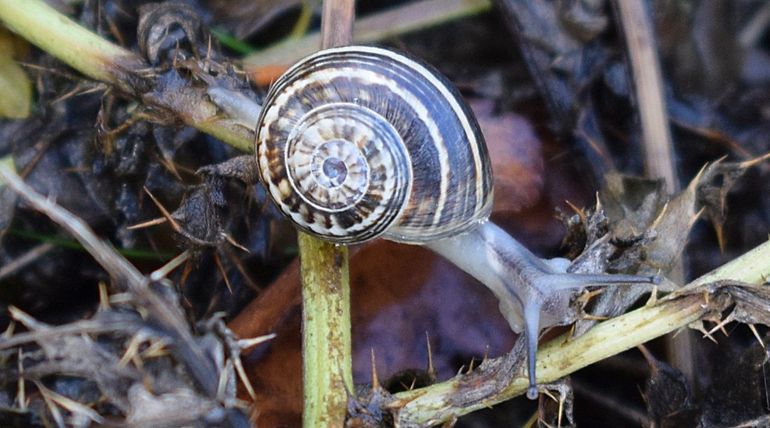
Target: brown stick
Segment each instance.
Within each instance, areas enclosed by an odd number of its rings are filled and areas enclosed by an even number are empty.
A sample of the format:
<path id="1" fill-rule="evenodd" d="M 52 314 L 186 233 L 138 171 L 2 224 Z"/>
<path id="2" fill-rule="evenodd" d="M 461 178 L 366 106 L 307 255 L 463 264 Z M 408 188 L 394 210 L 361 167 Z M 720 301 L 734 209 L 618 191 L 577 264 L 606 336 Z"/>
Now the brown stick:
<path id="1" fill-rule="evenodd" d="M 669 122 L 664 98 L 661 72 L 653 30 L 645 2 L 616 0 L 614 4 L 620 18 L 625 36 L 635 85 L 635 92 L 640 113 L 642 133 L 642 145 L 644 153 L 644 163 L 647 176 L 654 178 L 659 177 L 665 180 L 666 188 L 669 193 L 674 193 L 678 187 L 678 180 L 675 173 Z"/>
<path id="2" fill-rule="evenodd" d="M 651 17 L 645 6 L 645 2 L 616 0 L 614 4 L 625 35 L 629 59 L 633 72 L 636 98 L 639 110 L 642 134 L 642 146 L 646 176 L 652 178 L 662 178 L 669 193 L 675 193 L 680 187 L 676 173 L 673 148 L 664 94 L 663 81 Z M 696 374 L 694 351 L 696 346 L 694 335 L 686 331 L 676 336 L 667 338 L 667 358 L 672 365 L 681 370 L 693 385 Z M 681 283 L 684 277 L 683 264 L 681 260 L 668 275 L 670 279 Z"/>

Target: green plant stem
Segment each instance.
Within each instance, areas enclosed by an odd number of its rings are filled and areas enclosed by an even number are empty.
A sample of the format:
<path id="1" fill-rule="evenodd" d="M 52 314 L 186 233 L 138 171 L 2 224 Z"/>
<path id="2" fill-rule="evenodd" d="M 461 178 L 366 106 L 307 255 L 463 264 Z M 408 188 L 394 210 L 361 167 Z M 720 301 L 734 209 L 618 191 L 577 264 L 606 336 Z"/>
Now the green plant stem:
<path id="1" fill-rule="evenodd" d="M 125 75 L 121 69 L 129 70 L 143 65 L 142 60 L 135 54 L 103 39 L 60 13 L 40 0 L 0 0 L 0 18 L 7 27 L 42 49 L 54 55 L 64 62 L 91 78 L 122 86 Z"/>
<path id="2" fill-rule="evenodd" d="M 346 418 L 348 395 L 353 392 L 350 305 L 350 291 L 347 247 L 326 242 L 307 234 L 300 232 L 298 237 L 301 271 L 303 315 L 303 385 L 304 401 L 303 426 L 307 428 L 328 427 L 343 427 Z M 325 0 L 323 4 L 321 48 L 327 48 L 350 43 L 354 11 L 354 0 Z"/>
<path id="3" fill-rule="evenodd" d="M 299 233 L 299 246 L 301 266 L 303 315 L 303 370 L 304 406 L 303 422 L 305 427 L 338 427 L 344 424 L 348 391 L 352 391 L 350 301 L 350 292 L 348 278 L 348 251 L 346 246 L 336 246 L 304 233 Z"/>
<path id="4" fill-rule="evenodd" d="M 693 293 L 694 288 L 713 281 L 728 280 L 760 285 L 770 274 L 770 242 L 766 242 L 742 256 L 699 278 L 653 305 L 649 305 L 599 324 L 584 335 L 571 340 L 567 335 L 553 339 L 539 348 L 537 364 L 538 383 L 542 384 L 555 381 L 591 364 L 688 325 L 711 313 L 715 307 L 709 300 L 715 298 L 704 293 Z M 522 394 L 526 391 L 528 383 L 525 373 L 519 371 L 509 383 L 487 397 L 481 397 L 469 403 L 458 403 L 458 392 L 473 386 L 473 375 L 461 376 L 424 388 L 395 394 L 397 412 L 395 420 L 397 426 L 419 426 L 437 424 L 501 402 Z"/>

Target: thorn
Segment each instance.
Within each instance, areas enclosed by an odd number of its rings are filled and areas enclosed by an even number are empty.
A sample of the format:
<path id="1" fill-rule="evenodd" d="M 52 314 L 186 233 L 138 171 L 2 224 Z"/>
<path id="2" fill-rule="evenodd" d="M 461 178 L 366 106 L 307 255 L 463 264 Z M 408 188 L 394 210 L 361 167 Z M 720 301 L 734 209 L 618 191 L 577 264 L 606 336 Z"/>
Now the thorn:
<path id="1" fill-rule="evenodd" d="M 186 250 L 175 257 L 160 268 L 154 271 L 150 275 L 150 281 L 157 282 L 167 277 L 168 274 L 190 258 L 191 254 L 190 250 Z"/>
<path id="2" fill-rule="evenodd" d="M 58 427 L 64 427 L 64 421 L 61 413 L 55 403 L 51 399 L 47 389 L 37 380 L 33 380 L 33 382 L 37 387 L 44 400 L 46 406 L 49 410 L 53 419 Z"/>
<path id="3" fill-rule="evenodd" d="M 98 310 L 103 311 L 109 310 L 111 306 L 110 305 L 109 294 L 106 283 L 102 281 L 98 282 L 99 300 L 99 305 Z"/>
<path id="4" fill-rule="evenodd" d="M 699 211 L 695 213 L 688 223 L 688 228 L 692 228 L 695 223 L 699 220 L 705 211 L 705 208 L 702 207 Z"/>
<path id="5" fill-rule="evenodd" d="M 566 396 L 562 391 L 560 394 L 558 411 L 557 426 L 560 428 L 562 425 L 562 419 L 564 412 L 564 404 L 566 400 Z"/>
<path id="6" fill-rule="evenodd" d="M 696 188 L 699 183 L 703 177 L 707 169 L 709 168 L 710 164 L 709 162 L 706 162 L 692 180 L 688 186 L 687 191 L 691 191 Z M 727 158 L 727 155 L 726 155 L 719 158 L 713 162 L 713 165 L 717 165 Z"/>
<path id="7" fill-rule="evenodd" d="M 167 219 L 163 217 L 159 217 L 161 218 L 157 218 L 133 225 L 127 227 L 127 230 L 135 230 L 145 228 L 156 225 L 166 223 Z"/>
<path id="8" fill-rule="evenodd" d="M 584 308 L 590 301 L 593 297 L 600 295 L 604 292 L 605 288 L 598 288 L 594 290 L 590 290 L 586 288 L 578 297 L 577 300 Z"/>
<path id="9" fill-rule="evenodd" d="M 212 46 L 212 37 L 210 33 L 208 37 L 207 50 L 205 60 L 206 64 L 207 63 L 211 60 Z"/>
<path id="10" fill-rule="evenodd" d="M 588 320 L 603 321 L 608 319 L 611 317 L 595 315 L 586 313 L 584 313 L 581 318 L 584 320 Z"/>
<path id="11" fill-rule="evenodd" d="M 408 391 L 410 391 L 414 390 L 416 384 L 416 380 L 417 380 L 416 376 L 414 377 L 413 377 L 412 381 L 408 388 Z"/>
<path id="12" fill-rule="evenodd" d="M 252 384 L 248 378 L 239 355 L 233 355 L 230 360 L 234 362 L 235 370 L 237 372 L 238 376 L 246 389 L 252 401 L 256 401 L 256 394 Z"/>
<path id="13" fill-rule="evenodd" d="M 176 166 L 172 160 L 168 159 L 165 158 L 161 156 L 158 160 L 160 164 L 164 166 L 171 174 L 175 176 L 179 181 L 183 181 L 183 179 L 180 174 Z"/>
<path id="14" fill-rule="evenodd" d="M 181 277 L 179 281 L 179 285 L 180 290 L 184 289 L 184 285 L 186 284 L 186 281 L 193 269 L 193 264 L 192 264 L 189 259 L 185 264 Z"/>
<path id="15" fill-rule="evenodd" d="M 470 361 L 468 369 L 466 373 L 466 374 L 470 374 L 473 370 L 474 368 L 475 358 L 472 357 Z"/>
<path id="16" fill-rule="evenodd" d="M 233 295 L 233 290 L 230 283 L 227 273 L 222 263 L 218 253 L 214 252 L 214 260 L 217 267 L 225 283 L 227 288 L 229 291 L 230 295 Z"/>
<path id="17" fill-rule="evenodd" d="M 222 247 L 222 249 L 227 256 L 231 263 L 238 271 L 245 282 L 247 286 L 256 291 L 260 291 L 261 289 L 257 284 L 250 276 L 249 272 L 246 271 L 241 260 L 225 247 Z"/>
<path id="18" fill-rule="evenodd" d="M 713 334 L 716 330 L 721 330 L 723 334 L 727 337 L 729 336 L 725 329 L 724 328 L 725 325 L 733 321 L 733 315 L 732 313 L 729 315 L 723 320 L 710 330 L 709 329 L 709 334 Z"/>
<path id="19" fill-rule="evenodd" d="M 712 341 L 713 343 L 718 344 L 718 342 L 704 327 L 702 322 L 701 321 L 695 329 L 703 334 L 702 338 L 706 338 Z"/>
<path id="20" fill-rule="evenodd" d="M 183 231 L 180 225 L 175 221 L 171 215 L 167 210 L 155 197 L 149 190 L 145 185 L 143 188 L 145 192 L 151 199 L 161 212 L 163 216 L 170 224 L 173 230 L 178 233 L 182 234 Z"/>
<path id="21" fill-rule="evenodd" d="M 138 353 L 140 344 L 143 340 L 139 338 L 139 335 L 132 336 L 126 349 L 123 355 L 118 363 L 118 367 L 123 368 L 127 366 L 129 361 L 133 361 L 136 362 L 135 358 Z M 139 365 L 141 367 L 141 360 Z"/>
<path id="22" fill-rule="evenodd" d="M 235 247 L 247 253 L 247 254 L 251 254 L 250 250 L 244 246 L 235 241 L 232 237 L 225 233 L 222 234 L 222 235 L 228 243 L 229 243 Z"/>
<path id="23" fill-rule="evenodd" d="M 426 330 L 426 340 L 428 359 L 428 363 L 427 370 L 428 374 L 432 379 L 436 379 L 436 373 L 433 361 L 431 343 L 429 338 L 429 334 Z"/>
<path id="24" fill-rule="evenodd" d="M 377 372 L 376 363 L 375 352 L 373 348 L 370 349 L 371 355 L 371 380 L 372 390 L 376 390 L 381 389 L 381 387 Z"/>
<path id="25" fill-rule="evenodd" d="M 741 162 L 738 164 L 740 168 L 745 168 L 743 169 L 749 168 L 765 160 L 770 159 L 770 152 L 767 153 L 758 157 Z"/>
<path id="26" fill-rule="evenodd" d="M 238 347 L 240 348 L 242 352 L 254 346 L 273 340 L 277 335 L 274 333 L 273 333 L 253 338 L 245 339 L 239 339 L 237 342 Z"/>
<path id="27" fill-rule="evenodd" d="M 653 224 L 648 228 L 651 230 L 656 230 L 660 226 L 660 222 L 664 219 L 668 209 L 669 209 L 669 202 L 666 202 L 659 212 L 657 217 L 654 219 Z"/>
<path id="28" fill-rule="evenodd" d="M 7 339 L 13 336 L 15 329 L 15 325 L 16 325 L 15 321 L 11 320 L 8 325 L 7 327 L 2 334 L 2 339 Z"/>
<path id="29" fill-rule="evenodd" d="M 145 358 L 153 358 L 164 357 L 168 355 L 168 351 L 166 347 L 167 343 L 164 339 L 160 339 L 155 341 L 151 341 L 149 346 L 141 352 L 141 356 Z"/>
<path id="30" fill-rule="evenodd" d="M 645 307 L 653 306 L 657 303 L 658 299 L 658 286 L 656 285 L 652 288 L 650 296 L 645 304 Z"/>
<path id="31" fill-rule="evenodd" d="M 637 347 L 647 362 L 648 365 L 653 373 L 657 373 L 658 368 L 657 361 L 647 347 L 643 344 L 639 344 Z"/>
<path id="32" fill-rule="evenodd" d="M 565 200 L 565 202 L 578 216 L 583 224 L 587 223 L 586 215 L 584 209 L 578 207 L 572 203 L 568 200 Z"/>
<path id="33" fill-rule="evenodd" d="M 714 227 L 716 234 L 721 255 L 722 254 L 724 254 L 725 247 L 725 243 L 722 224 L 714 224 Z"/>
<path id="34" fill-rule="evenodd" d="M 38 381 L 34 381 L 34 382 L 47 404 L 51 409 L 53 414 L 54 407 L 60 419 L 61 418 L 61 414 L 58 409 L 59 406 L 76 415 L 84 416 L 96 423 L 100 425 L 104 423 L 104 419 L 94 410 L 74 400 L 46 388 Z M 63 424 L 60 426 L 67 426 Z"/>
<path id="35" fill-rule="evenodd" d="M 13 306 L 9 306 L 8 311 L 13 319 L 21 323 L 30 330 L 40 330 L 44 329 L 48 327 L 47 325 L 38 321 L 32 317 L 28 314 L 17 307 Z"/>
<path id="36" fill-rule="evenodd" d="M 217 364 L 217 371 L 219 372 L 217 390 L 216 394 L 217 400 L 224 401 L 230 375 L 228 375 L 234 371 L 234 364 L 233 360 L 228 358 L 224 361 L 223 365 L 221 361 Z M 237 372 L 235 376 L 238 376 Z"/>
<path id="37" fill-rule="evenodd" d="M 747 324 L 749 328 L 752 332 L 764 350 L 765 346 L 765 345 L 758 332 L 754 324 Z"/>
<path id="38" fill-rule="evenodd" d="M 550 398 L 555 402 L 556 402 L 560 401 L 546 388 L 544 388 L 542 392 L 543 394 Z"/>

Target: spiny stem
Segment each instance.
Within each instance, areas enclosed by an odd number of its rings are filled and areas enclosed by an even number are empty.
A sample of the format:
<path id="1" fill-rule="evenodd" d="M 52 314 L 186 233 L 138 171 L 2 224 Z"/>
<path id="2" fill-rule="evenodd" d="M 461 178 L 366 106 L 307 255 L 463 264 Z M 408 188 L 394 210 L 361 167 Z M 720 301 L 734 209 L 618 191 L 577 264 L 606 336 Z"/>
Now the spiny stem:
<path id="1" fill-rule="evenodd" d="M 564 336 L 555 338 L 539 348 L 537 362 L 537 382 L 542 383 L 552 382 L 589 365 L 686 326 L 712 312 L 715 307 L 713 298 L 703 293 L 692 293 L 693 288 L 715 281 L 726 280 L 760 284 L 770 276 L 770 242 L 766 242 L 751 251 L 692 282 L 685 287 L 661 300 L 655 305 L 646 306 L 616 318 L 600 323 L 584 335 L 573 339 Z M 508 385 L 485 397 L 478 397 L 471 403 L 457 404 L 458 391 L 470 384 L 465 377 L 458 377 L 428 387 L 396 394 L 395 423 L 399 426 L 421 426 L 425 424 L 437 424 L 493 405 L 525 393 L 530 383 L 523 372 L 513 377 Z M 474 382 L 475 388 L 479 388 L 479 384 Z"/>

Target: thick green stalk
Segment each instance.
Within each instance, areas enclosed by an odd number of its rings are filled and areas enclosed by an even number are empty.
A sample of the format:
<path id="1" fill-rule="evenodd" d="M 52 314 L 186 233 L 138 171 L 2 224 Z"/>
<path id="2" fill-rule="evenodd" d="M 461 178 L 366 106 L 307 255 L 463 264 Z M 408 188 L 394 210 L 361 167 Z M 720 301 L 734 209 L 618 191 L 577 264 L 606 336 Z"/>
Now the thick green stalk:
<path id="1" fill-rule="evenodd" d="M 301 232 L 299 233 L 299 244 L 302 284 L 303 316 L 303 375 L 304 401 L 303 424 L 305 428 L 332 427 L 343 427 L 346 416 L 348 395 L 353 391 L 350 306 L 350 291 L 348 265 L 348 251 L 346 246 L 333 244 Z M 354 13 L 354 0 L 327 0 L 323 3 L 321 48 L 326 48 L 349 44 L 351 40 L 352 25 Z"/>
<path id="2" fill-rule="evenodd" d="M 120 70 L 141 66 L 142 62 L 140 58 L 131 52 L 103 39 L 60 13 L 41 0 L 0 0 L 0 19 L 10 29 L 44 50 L 91 78 L 119 85 L 124 83 L 120 80 L 126 76 Z"/>
<path id="3" fill-rule="evenodd" d="M 346 246 L 339 246 L 323 241 L 304 233 L 300 233 L 299 244 L 301 267 L 303 310 L 303 365 L 304 407 L 303 421 L 305 427 L 341 427 L 345 418 L 348 392 L 352 391 L 350 297 L 348 277 L 348 251 Z"/>

